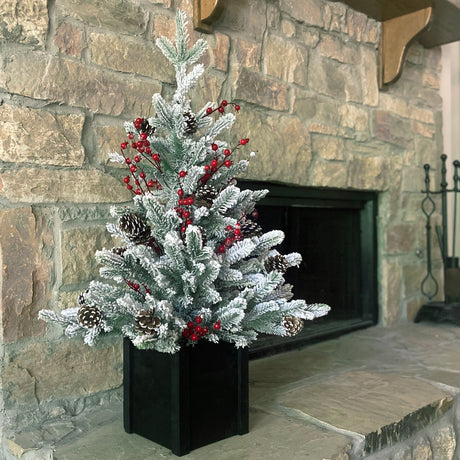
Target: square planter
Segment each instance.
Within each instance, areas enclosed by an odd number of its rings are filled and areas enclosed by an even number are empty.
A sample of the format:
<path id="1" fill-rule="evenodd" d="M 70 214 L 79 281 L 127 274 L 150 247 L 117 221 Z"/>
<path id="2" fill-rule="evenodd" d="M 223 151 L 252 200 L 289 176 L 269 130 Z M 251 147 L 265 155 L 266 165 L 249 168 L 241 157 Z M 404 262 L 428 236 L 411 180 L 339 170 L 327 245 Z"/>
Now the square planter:
<path id="1" fill-rule="evenodd" d="M 161 353 L 153 350 L 140 350 L 134 347 L 129 339 L 124 338 L 124 427 L 126 432 L 135 433 L 171 449 L 174 454 L 180 456 L 194 449 L 237 434 L 244 434 L 248 432 L 248 349 L 237 349 L 231 344 L 223 342 L 216 344 L 202 340 L 195 347 L 185 346 L 178 352 L 174 354 Z"/>

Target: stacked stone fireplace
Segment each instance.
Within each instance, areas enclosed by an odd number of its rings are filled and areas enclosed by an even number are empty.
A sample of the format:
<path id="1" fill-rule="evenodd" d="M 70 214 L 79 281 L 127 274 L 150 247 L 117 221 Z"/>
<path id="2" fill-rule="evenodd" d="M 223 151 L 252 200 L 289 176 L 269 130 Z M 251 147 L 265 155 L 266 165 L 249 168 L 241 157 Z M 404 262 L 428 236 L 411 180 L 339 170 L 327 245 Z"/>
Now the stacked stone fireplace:
<path id="1" fill-rule="evenodd" d="M 6 1 L 0 29 L 0 148 L 1 346 L 2 358 L 0 397 L 5 438 L 32 424 L 120 396 L 121 374 L 121 341 L 109 337 L 93 349 L 62 338 L 60 328 L 48 327 L 36 317 L 41 308 L 61 309 L 75 305 L 77 296 L 97 274 L 94 250 L 112 245 L 105 230 L 111 204 L 130 201 L 120 179 L 122 172 L 108 164 L 106 152 L 117 150 L 123 136 L 122 121 L 152 114 L 151 95 L 156 92 L 171 94 L 173 75 L 153 43 L 156 36 L 173 34 L 175 9 L 182 8 L 191 16 L 193 11 L 191 0 L 124 1 L 24 0 L 20 12 L 13 1 Z M 424 163 L 434 164 L 442 151 L 441 99 L 439 93 L 440 51 L 413 44 L 409 50 L 405 71 L 400 80 L 386 91 L 379 91 L 377 81 L 377 50 L 381 25 L 340 3 L 323 0 L 235 0 L 227 3 L 213 34 L 205 35 L 210 51 L 204 62 L 209 68 L 192 101 L 194 107 L 225 98 L 242 105 L 230 138 L 250 137 L 250 146 L 257 152 L 245 179 L 316 189 L 371 192 L 377 197 L 375 269 L 377 322 L 383 326 L 411 321 L 421 304 L 420 283 L 424 275 L 425 228 L 419 209 Z M 191 30 L 192 41 L 200 35 Z"/>

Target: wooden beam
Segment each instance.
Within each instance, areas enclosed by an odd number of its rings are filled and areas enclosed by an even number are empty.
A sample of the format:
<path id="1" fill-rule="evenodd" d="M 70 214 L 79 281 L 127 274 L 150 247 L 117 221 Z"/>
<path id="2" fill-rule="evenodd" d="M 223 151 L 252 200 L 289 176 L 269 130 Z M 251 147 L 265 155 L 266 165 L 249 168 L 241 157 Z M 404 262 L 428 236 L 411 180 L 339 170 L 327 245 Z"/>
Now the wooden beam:
<path id="1" fill-rule="evenodd" d="M 194 0 L 194 28 L 199 31 L 209 33 L 213 31 L 212 25 L 219 17 L 223 9 L 223 0 Z"/>
<path id="2" fill-rule="evenodd" d="M 433 7 L 427 7 L 420 10 L 398 17 L 393 18 L 382 22 L 382 29 L 379 50 L 379 87 L 382 88 L 386 85 L 393 83 L 400 77 L 407 49 L 411 42 L 425 30 L 431 24 L 433 13 Z"/>

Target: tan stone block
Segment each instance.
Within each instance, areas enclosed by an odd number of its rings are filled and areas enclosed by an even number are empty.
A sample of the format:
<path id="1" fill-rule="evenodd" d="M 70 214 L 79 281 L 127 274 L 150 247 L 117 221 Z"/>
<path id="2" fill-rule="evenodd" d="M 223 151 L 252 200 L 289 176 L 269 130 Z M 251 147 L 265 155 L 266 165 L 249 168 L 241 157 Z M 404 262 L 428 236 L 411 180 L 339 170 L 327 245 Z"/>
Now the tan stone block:
<path id="1" fill-rule="evenodd" d="M 363 92 L 363 100 L 364 104 L 372 106 L 377 106 L 379 102 L 378 73 L 377 68 L 377 59 L 376 52 L 377 51 L 362 47 L 361 50 L 361 56 L 362 58 L 361 63 L 363 71 L 363 83 L 364 87 Z"/>
<path id="2" fill-rule="evenodd" d="M 226 2 L 226 6 L 219 19 L 219 23 L 230 26 L 233 31 L 238 32 L 252 40 L 260 41 L 265 32 L 267 24 L 267 4 L 266 0 L 252 0 L 249 2 L 246 0 L 233 0 L 230 2 Z"/>
<path id="3" fill-rule="evenodd" d="M 428 124 L 433 124 L 435 123 L 434 116 L 434 111 L 430 109 L 425 109 L 417 107 L 411 107 L 410 112 L 410 118 Z"/>
<path id="4" fill-rule="evenodd" d="M 419 437 L 414 443 L 412 450 L 412 459 L 423 460 L 430 460 L 433 458 L 431 449 L 428 440 L 427 440 L 423 438 Z"/>
<path id="5" fill-rule="evenodd" d="M 2 0 L 0 14 L 0 39 L 31 45 L 44 45 L 48 28 L 48 9 L 46 0 Z"/>
<path id="6" fill-rule="evenodd" d="M 443 458 L 447 459 L 455 457 L 456 443 L 456 437 L 454 429 L 452 426 L 444 426 L 439 428 L 436 433 L 432 435 L 430 441 L 433 458 L 437 458 L 441 459 Z"/>
<path id="7" fill-rule="evenodd" d="M 387 253 L 392 254 L 397 254 L 413 252 L 414 250 L 414 243 L 415 229 L 413 224 L 408 224 L 397 224 L 386 228 L 386 249 Z"/>
<path id="8" fill-rule="evenodd" d="M 93 226 L 89 227 L 65 230 L 62 234 L 62 244 L 61 248 L 62 258 L 62 284 L 77 284 L 86 282 L 98 277 L 100 267 L 95 258 L 95 252 L 105 247 L 109 248 L 113 247 L 113 240 L 104 226 Z"/>
<path id="9" fill-rule="evenodd" d="M 14 108 L 5 104 L 0 109 L 0 159 L 5 162 L 20 163 L 30 163 L 65 166 L 77 166 L 84 163 L 84 151 L 81 145 L 81 136 L 84 120 L 84 116 L 74 115 L 54 115 L 46 111 L 23 108 Z"/>
<path id="10" fill-rule="evenodd" d="M 225 75 L 221 74 L 217 75 L 206 73 L 198 82 L 197 86 L 191 90 L 189 94 L 191 101 L 191 106 L 195 113 L 199 110 L 206 104 L 209 102 L 217 103 L 222 97 L 221 93 Z"/>
<path id="11" fill-rule="evenodd" d="M 15 203 L 19 202 L 38 203 L 68 202 L 93 203 L 125 202 L 130 200 L 131 196 L 124 186 L 121 179 L 117 179 L 98 170 L 48 170 L 33 168 L 21 170 L 21 177 L 16 171 L 6 170 L 0 174 L 0 195 Z"/>
<path id="12" fill-rule="evenodd" d="M 317 133 L 327 135 L 336 136 L 340 136 L 344 133 L 339 128 L 332 126 L 325 125 L 320 123 L 313 123 L 309 125 L 309 129 L 310 133 Z"/>
<path id="13" fill-rule="evenodd" d="M 317 187 L 325 187 L 344 188 L 347 184 L 347 166 L 344 162 L 324 161 L 316 161 L 311 172 L 311 185 Z"/>
<path id="14" fill-rule="evenodd" d="M 407 302 L 406 307 L 406 313 L 407 321 L 412 322 L 413 322 L 422 305 L 426 303 L 426 299 L 423 297 L 417 297 Z"/>
<path id="15" fill-rule="evenodd" d="M 383 294 L 382 319 L 382 323 L 387 326 L 397 323 L 400 317 L 401 281 L 400 268 L 398 264 L 384 261 L 382 269 L 382 274 L 381 285 L 385 287 Z"/>
<path id="16" fill-rule="evenodd" d="M 42 335 L 44 331 L 44 324 L 37 319 L 38 311 L 42 308 L 46 308 L 50 297 L 49 286 L 51 265 L 45 254 L 53 244 L 49 223 L 44 223 L 42 219 L 35 217 L 31 207 L 12 208 L 0 211 L 0 244 L 2 265 L 1 284 L 1 311 L 3 339 L 4 343 L 13 342 L 26 337 Z"/>
<path id="17" fill-rule="evenodd" d="M 83 30 L 70 23 L 61 23 L 58 27 L 55 34 L 54 38 L 54 42 L 58 47 L 61 53 L 67 54 L 71 56 L 80 56 L 83 49 L 84 42 L 83 35 Z"/>
<path id="18" fill-rule="evenodd" d="M 343 139 L 329 136 L 325 136 L 314 134 L 312 136 L 312 155 L 319 155 L 321 158 L 329 160 L 343 160 L 344 156 L 344 143 Z"/>
<path id="19" fill-rule="evenodd" d="M 322 11 L 323 2 L 319 0 L 281 0 L 280 5 L 281 10 L 287 13 L 296 20 L 303 22 L 309 25 L 323 27 L 325 24 Z"/>
<path id="20" fill-rule="evenodd" d="M 287 116 L 272 116 L 260 113 L 252 110 L 248 110 L 243 107 L 242 114 L 238 116 L 231 133 L 235 139 L 230 140 L 232 144 L 242 137 L 250 138 L 249 148 L 257 152 L 254 159 L 250 159 L 251 163 L 246 177 L 256 180 L 260 180 L 288 182 L 295 184 L 307 185 L 307 171 L 311 162 L 310 139 L 308 131 L 298 118 Z M 240 152 L 240 157 L 247 159 L 249 149 Z"/>
<path id="21" fill-rule="evenodd" d="M 117 32 L 121 31 L 126 34 L 139 35 L 145 30 L 147 19 L 147 13 L 143 11 L 140 6 L 125 1 L 113 0 L 61 0 L 55 4 L 57 13 L 62 16 L 69 16 L 80 20 L 93 26 L 105 28 Z"/>
<path id="22" fill-rule="evenodd" d="M 261 47 L 260 43 L 255 42 L 251 42 L 240 38 L 232 38 L 232 46 L 236 60 L 236 61 L 241 67 L 258 68 L 261 57 Z"/>
<path id="23" fill-rule="evenodd" d="M 97 156 L 99 164 L 109 164 L 112 166 L 119 168 L 123 168 L 126 166 L 119 163 L 114 163 L 109 160 L 108 153 L 116 152 L 120 152 L 120 143 L 130 141 L 128 140 L 125 130 L 122 126 L 97 126 L 95 129 L 98 141 L 97 143 L 98 147 L 98 152 Z"/>
<path id="24" fill-rule="evenodd" d="M 32 98 L 56 102 L 63 102 L 73 106 L 88 108 L 94 112 L 115 115 L 128 114 L 132 116 L 149 116 L 152 111 L 151 97 L 153 93 L 161 91 L 161 85 L 124 77 L 98 69 L 92 68 L 78 62 L 62 58 L 58 59 L 39 52 L 19 52 L 10 56 L 4 68 L 0 70 L 0 83 L 7 91 Z"/>
<path id="25" fill-rule="evenodd" d="M 155 14 L 153 18 L 153 30 L 155 39 L 161 37 L 166 37 L 174 43 L 175 37 L 175 21 L 174 16 L 168 16 L 160 14 Z"/>
<path id="26" fill-rule="evenodd" d="M 349 8 L 347 15 L 348 29 L 348 34 L 354 39 L 359 42 L 363 42 L 366 38 L 367 20 L 367 16 L 364 14 Z"/>
<path id="27" fill-rule="evenodd" d="M 380 103 L 379 107 L 380 109 L 392 112 L 400 116 L 405 118 L 409 118 L 410 109 L 406 101 L 402 99 L 387 93 L 383 92 L 380 95 Z"/>
<path id="28" fill-rule="evenodd" d="M 175 73 L 173 67 L 157 47 L 152 44 L 149 46 L 133 38 L 96 33 L 90 34 L 90 48 L 92 60 L 95 64 L 121 72 L 132 73 L 143 75 L 165 82 L 171 83 L 175 81 Z"/>
<path id="29" fill-rule="evenodd" d="M 391 145 L 380 142 L 372 139 L 364 141 L 358 141 L 354 139 L 345 139 L 345 150 L 348 154 L 354 156 L 358 156 L 355 154 L 370 156 L 375 156 L 377 151 L 382 157 L 390 156 L 393 148 Z"/>
<path id="30" fill-rule="evenodd" d="M 287 87 L 283 84 L 274 80 L 264 76 L 247 68 L 242 68 L 235 83 L 235 98 L 276 110 L 285 111 L 289 110 L 288 94 Z"/>
<path id="31" fill-rule="evenodd" d="M 295 36 L 296 31 L 296 27 L 294 22 L 288 19 L 282 19 L 281 22 L 281 30 L 284 35 L 289 38 L 291 38 Z"/>
<path id="32" fill-rule="evenodd" d="M 278 78 L 287 82 L 293 82 L 301 86 L 306 86 L 307 82 L 307 65 L 308 57 L 307 50 L 292 42 L 287 41 L 283 38 L 272 35 L 265 42 L 264 52 L 265 70 L 266 74 Z"/>
<path id="33" fill-rule="evenodd" d="M 425 124 L 414 120 L 412 123 L 413 131 L 415 134 L 419 134 L 425 137 L 432 139 L 434 138 L 436 131 L 434 127 L 435 126 Z"/>
<path id="34" fill-rule="evenodd" d="M 386 190 L 388 187 L 388 183 L 389 163 L 387 159 L 380 157 L 354 157 L 349 163 L 348 186 L 355 189 L 364 190 Z M 396 172 L 391 171 L 392 175 Z"/>
<path id="35" fill-rule="evenodd" d="M 340 62 L 357 65 L 360 61 L 360 53 L 355 44 L 348 42 L 344 42 L 340 39 L 332 35 L 323 35 L 318 45 L 318 49 L 321 55 L 322 55 Z"/>
<path id="36" fill-rule="evenodd" d="M 423 280 L 426 275 L 426 268 L 423 263 L 423 261 L 420 262 L 424 265 L 422 266 L 404 266 L 403 270 L 404 292 L 406 296 L 416 295 L 421 293 L 421 284 Z"/>
<path id="37" fill-rule="evenodd" d="M 113 345 L 89 347 L 78 340 L 65 341 L 56 345 L 34 343 L 12 356 L 7 356 L 5 368 L 2 374 L 4 387 L 9 387 L 7 398 L 10 403 L 26 403 L 33 399 L 39 402 L 55 398 L 74 396 L 83 396 L 118 387 L 122 382 L 122 342 L 118 341 Z"/>
<path id="38" fill-rule="evenodd" d="M 331 12 L 331 21 L 329 26 L 329 30 L 335 32 L 347 33 L 348 29 L 347 25 L 346 20 L 347 7 L 342 3 L 338 2 L 334 2 L 330 4 Z"/>
<path id="39" fill-rule="evenodd" d="M 378 21 L 369 18 L 367 22 L 367 25 L 365 35 L 365 41 L 372 44 L 375 46 L 379 45 L 381 30 L 381 23 Z"/>
<path id="40" fill-rule="evenodd" d="M 228 68 L 229 55 L 230 47 L 230 38 L 226 35 L 221 33 L 215 32 L 215 43 L 211 46 L 209 48 L 208 54 L 212 56 L 212 62 L 211 66 L 217 69 L 222 71 L 227 72 Z"/>
<path id="41" fill-rule="evenodd" d="M 279 29 L 280 28 L 281 16 L 280 11 L 277 5 L 272 4 L 268 3 L 267 6 L 267 25 L 271 28 L 275 29 Z"/>
<path id="42" fill-rule="evenodd" d="M 344 104 L 339 107 L 340 125 L 344 127 L 350 128 L 354 130 L 361 131 L 368 131 L 369 127 L 369 118 L 367 110 L 355 105 L 351 104 Z"/>
<path id="43" fill-rule="evenodd" d="M 374 114 L 374 134 L 377 139 L 404 147 L 408 147 L 413 140 L 413 138 L 410 121 L 398 117 L 387 111 L 378 110 Z"/>
<path id="44" fill-rule="evenodd" d="M 298 29 L 297 31 L 298 37 L 298 42 L 309 49 L 315 48 L 320 40 L 320 34 L 318 29 L 312 28 L 307 26 L 297 25 Z"/>
<path id="45" fill-rule="evenodd" d="M 440 77 L 439 73 L 433 73 L 433 71 L 428 69 L 426 69 L 423 74 L 422 82 L 424 86 L 428 87 L 429 88 L 439 89 L 440 87 Z"/>

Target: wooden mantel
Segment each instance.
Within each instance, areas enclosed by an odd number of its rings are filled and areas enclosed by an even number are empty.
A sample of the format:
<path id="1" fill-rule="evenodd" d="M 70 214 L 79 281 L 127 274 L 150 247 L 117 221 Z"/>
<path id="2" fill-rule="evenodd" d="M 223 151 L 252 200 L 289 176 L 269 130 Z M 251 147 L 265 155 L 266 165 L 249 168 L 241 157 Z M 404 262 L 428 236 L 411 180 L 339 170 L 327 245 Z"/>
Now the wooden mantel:
<path id="1" fill-rule="evenodd" d="M 379 49 L 379 84 L 381 88 L 394 82 L 398 79 L 401 73 L 406 51 L 409 44 L 416 39 L 423 45 L 429 48 L 460 40 L 460 0 L 339 0 L 354 9 L 382 22 L 382 31 Z"/>

